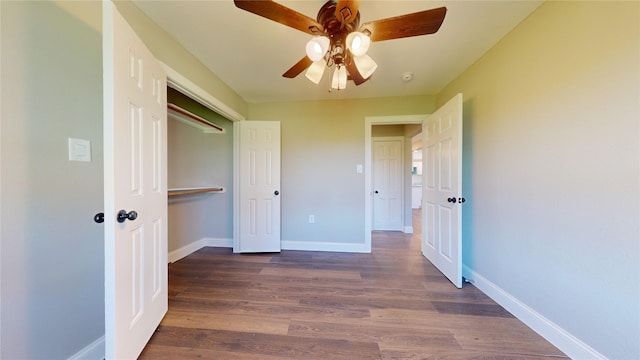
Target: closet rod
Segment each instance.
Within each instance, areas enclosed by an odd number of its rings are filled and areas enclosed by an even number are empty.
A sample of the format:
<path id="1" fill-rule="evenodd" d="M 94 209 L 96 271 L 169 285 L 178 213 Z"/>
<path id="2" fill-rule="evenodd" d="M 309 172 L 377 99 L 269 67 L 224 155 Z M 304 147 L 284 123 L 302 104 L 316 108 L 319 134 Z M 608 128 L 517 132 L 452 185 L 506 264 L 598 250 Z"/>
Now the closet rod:
<path id="1" fill-rule="evenodd" d="M 203 193 L 205 193 L 224 192 L 224 188 L 220 187 L 209 187 L 205 188 L 188 188 L 172 189 L 168 189 L 168 196 L 185 195 Z"/>
<path id="2" fill-rule="evenodd" d="M 224 129 L 216 125 L 211 123 L 203 118 L 183 109 L 176 105 L 172 103 L 167 103 L 168 108 L 203 124 L 214 128 L 218 130 L 219 131 L 224 131 Z"/>

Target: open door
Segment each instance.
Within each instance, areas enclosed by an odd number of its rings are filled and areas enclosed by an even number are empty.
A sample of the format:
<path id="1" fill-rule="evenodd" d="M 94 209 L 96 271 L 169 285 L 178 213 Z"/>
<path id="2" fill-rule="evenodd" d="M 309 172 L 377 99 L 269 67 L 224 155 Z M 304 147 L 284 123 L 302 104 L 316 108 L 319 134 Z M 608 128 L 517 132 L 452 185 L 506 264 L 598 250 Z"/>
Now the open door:
<path id="1" fill-rule="evenodd" d="M 168 309 L 167 276 L 167 137 L 166 74 L 161 66 L 119 13 L 112 1 L 103 1 L 104 136 L 105 272 L 105 359 L 137 359 Z"/>
<path id="2" fill-rule="evenodd" d="M 462 94 L 458 94 L 424 121 L 423 126 L 423 202 L 422 206 L 423 218 L 422 251 L 424 255 L 458 288 L 462 288 L 462 211 L 461 207 L 464 200 L 462 193 Z"/>

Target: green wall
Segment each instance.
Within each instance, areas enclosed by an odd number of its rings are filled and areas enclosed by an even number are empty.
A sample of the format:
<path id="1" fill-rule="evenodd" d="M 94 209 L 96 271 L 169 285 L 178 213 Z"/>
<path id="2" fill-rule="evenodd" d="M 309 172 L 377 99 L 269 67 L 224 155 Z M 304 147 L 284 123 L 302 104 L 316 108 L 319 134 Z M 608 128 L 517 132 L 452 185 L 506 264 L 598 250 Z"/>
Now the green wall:
<path id="1" fill-rule="evenodd" d="M 1 1 L 1 10 L 1 137 L 1 175 L 0 179 L 2 199 L 0 210 L 1 266 L 1 329 L 0 359 L 67 359 L 104 335 L 104 240 L 103 225 L 93 222 L 93 215 L 103 210 L 102 118 L 102 67 L 101 34 L 92 26 L 70 14 L 51 2 L 15 2 Z M 68 137 L 91 140 L 92 162 L 68 162 L 67 141 Z"/>
<path id="2" fill-rule="evenodd" d="M 378 116 L 428 114 L 435 110 L 435 96 L 417 96 L 413 97 L 280 103 L 261 103 L 249 104 L 248 120 L 275 120 L 281 122 L 282 224 L 283 247 L 287 242 L 364 244 L 364 173 L 356 173 L 356 166 L 364 163 L 364 132 L 365 116 Z M 307 217 L 315 214 L 315 224 L 309 224 Z"/>
<path id="3" fill-rule="evenodd" d="M 458 92 L 464 93 L 464 195 L 467 200 L 464 207 L 464 263 L 469 277 L 484 278 L 610 359 L 640 359 L 640 127 L 640 2 L 561 2 L 551 1 L 544 4 L 484 56 L 439 94 L 437 103 L 442 104 Z"/>

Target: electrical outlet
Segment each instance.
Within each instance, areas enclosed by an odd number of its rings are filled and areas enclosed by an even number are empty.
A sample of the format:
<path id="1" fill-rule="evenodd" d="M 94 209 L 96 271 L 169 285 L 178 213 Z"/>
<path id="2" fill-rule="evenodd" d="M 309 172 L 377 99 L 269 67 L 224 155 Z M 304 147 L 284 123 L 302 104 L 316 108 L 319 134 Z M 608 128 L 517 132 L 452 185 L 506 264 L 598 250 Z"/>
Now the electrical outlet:
<path id="1" fill-rule="evenodd" d="M 309 223 L 315 223 L 315 216 L 313 215 L 309 215 Z"/>

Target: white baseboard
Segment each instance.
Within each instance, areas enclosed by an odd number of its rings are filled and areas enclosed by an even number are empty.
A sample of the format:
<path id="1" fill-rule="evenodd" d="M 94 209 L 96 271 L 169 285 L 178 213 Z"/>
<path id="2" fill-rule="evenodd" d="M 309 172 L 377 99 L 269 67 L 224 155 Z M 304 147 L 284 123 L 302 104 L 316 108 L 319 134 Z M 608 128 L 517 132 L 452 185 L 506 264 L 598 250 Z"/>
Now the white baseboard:
<path id="1" fill-rule="evenodd" d="M 168 253 L 168 262 L 171 263 L 175 262 L 199 250 L 204 247 L 210 246 L 211 247 L 233 247 L 233 239 L 209 238 L 202 238 L 202 239 L 195 241 L 180 248 L 175 250 Z"/>
<path id="2" fill-rule="evenodd" d="M 319 242 L 293 241 L 282 240 L 281 243 L 281 249 L 286 250 L 319 251 L 365 253 L 371 252 L 363 244 L 343 243 Z M 211 238 L 203 238 L 168 253 L 168 259 L 169 263 L 175 262 L 199 250 L 204 247 L 218 247 L 233 248 L 233 239 Z"/>
<path id="3" fill-rule="evenodd" d="M 205 238 L 198 240 L 184 246 L 168 253 L 168 262 L 171 263 L 175 262 L 206 246 L 205 243 Z"/>
<path id="4" fill-rule="evenodd" d="M 212 247 L 217 247 L 232 248 L 233 246 L 233 239 L 215 238 L 206 238 L 204 239 L 205 243 L 205 246 Z"/>
<path id="5" fill-rule="evenodd" d="M 475 286 L 511 313 L 517 318 L 559 349 L 572 359 L 583 359 L 606 360 L 606 357 L 562 328 L 504 290 L 481 275 L 466 266 L 463 266 L 463 276 Z"/>
<path id="6" fill-rule="evenodd" d="M 281 240 L 281 248 L 284 250 L 318 251 L 337 252 L 367 253 L 371 251 L 366 248 L 364 244 L 352 243 L 342 243 L 320 242 L 290 241 L 292 240 Z"/>
<path id="7" fill-rule="evenodd" d="M 351 243 L 314 242 L 281 240 L 281 249 L 286 250 L 316 251 L 339 252 L 366 253 L 371 252 L 363 244 Z M 233 239 L 213 238 L 202 238 L 173 251 L 168 254 L 168 261 L 171 263 L 179 260 L 204 247 L 218 247 L 233 248 Z"/>
<path id="8" fill-rule="evenodd" d="M 68 360 L 99 360 L 104 359 L 105 355 L 105 336 L 103 335 L 81 350 L 75 354 L 68 358 Z"/>
<path id="9" fill-rule="evenodd" d="M 404 226 L 404 228 L 403 232 L 409 234 L 413 234 L 413 227 L 411 226 Z"/>

